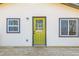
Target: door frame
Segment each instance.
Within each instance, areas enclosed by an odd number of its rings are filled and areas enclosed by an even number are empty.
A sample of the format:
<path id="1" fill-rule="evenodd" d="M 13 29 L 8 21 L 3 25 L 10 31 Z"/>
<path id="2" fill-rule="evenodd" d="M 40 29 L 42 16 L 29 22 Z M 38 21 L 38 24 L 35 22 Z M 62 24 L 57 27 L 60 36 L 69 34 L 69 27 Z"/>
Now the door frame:
<path id="1" fill-rule="evenodd" d="M 47 26 L 46 21 L 47 23 L 46 18 L 46 16 L 33 16 L 32 19 L 32 46 L 34 46 L 34 18 L 45 18 L 45 45 L 43 46 L 47 46 L 47 37 L 46 39 L 47 35 L 47 31 L 46 24 Z"/>

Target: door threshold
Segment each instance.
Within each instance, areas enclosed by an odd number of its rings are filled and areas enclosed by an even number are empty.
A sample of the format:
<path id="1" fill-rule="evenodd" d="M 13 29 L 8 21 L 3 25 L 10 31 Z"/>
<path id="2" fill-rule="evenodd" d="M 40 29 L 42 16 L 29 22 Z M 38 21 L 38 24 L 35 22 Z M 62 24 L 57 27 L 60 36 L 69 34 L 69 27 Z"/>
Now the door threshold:
<path id="1" fill-rule="evenodd" d="M 34 44 L 33 47 L 46 47 L 46 45 L 40 44 Z"/>

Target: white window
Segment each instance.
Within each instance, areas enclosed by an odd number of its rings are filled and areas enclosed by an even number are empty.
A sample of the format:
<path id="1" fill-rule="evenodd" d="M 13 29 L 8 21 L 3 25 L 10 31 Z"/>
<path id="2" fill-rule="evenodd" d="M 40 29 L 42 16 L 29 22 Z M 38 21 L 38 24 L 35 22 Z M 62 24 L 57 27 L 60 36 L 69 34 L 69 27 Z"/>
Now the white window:
<path id="1" fill-rule="evenodd" d="M 66 36 L 70 37 L 79 36 L 78 32 L 79 32 L 78 30 L 79 26 L 79 22 L 78 18 L 60 18 L 59 23 L 59 28 L 60 26 L 59 30 L 60 28 L 59 32 L 59 36 L 63 36 L 62 37 Z"/>
<path id="2" fill-rule="evenodd" d="M 19 33 L 20 31 L 20 19 L 18 18 L 7 18 L 7 33 Z"/>

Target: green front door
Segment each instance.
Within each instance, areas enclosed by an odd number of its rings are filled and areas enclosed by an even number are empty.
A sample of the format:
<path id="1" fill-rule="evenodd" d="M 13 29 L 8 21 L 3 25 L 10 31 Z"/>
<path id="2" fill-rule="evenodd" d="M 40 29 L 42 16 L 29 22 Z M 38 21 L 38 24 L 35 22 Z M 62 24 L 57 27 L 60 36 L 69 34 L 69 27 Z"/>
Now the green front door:
<path id="1" fill-rule="evenodd" d="M 33 45 L 46 45 L 46 17 L 33 17 Z"/>

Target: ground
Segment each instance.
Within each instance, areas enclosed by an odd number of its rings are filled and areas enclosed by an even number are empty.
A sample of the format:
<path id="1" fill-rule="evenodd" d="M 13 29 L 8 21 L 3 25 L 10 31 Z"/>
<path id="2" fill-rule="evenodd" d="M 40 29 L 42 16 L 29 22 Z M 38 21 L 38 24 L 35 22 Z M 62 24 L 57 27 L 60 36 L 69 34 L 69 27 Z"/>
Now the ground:
<path id="1" fill-rule="evenodd" d="M 79 48 L 75 48 L 69 47 L 71 48 L 67 47 L 69 48 L 59 47 L 0 47 L 0 56 L 79 56 Z"/>

